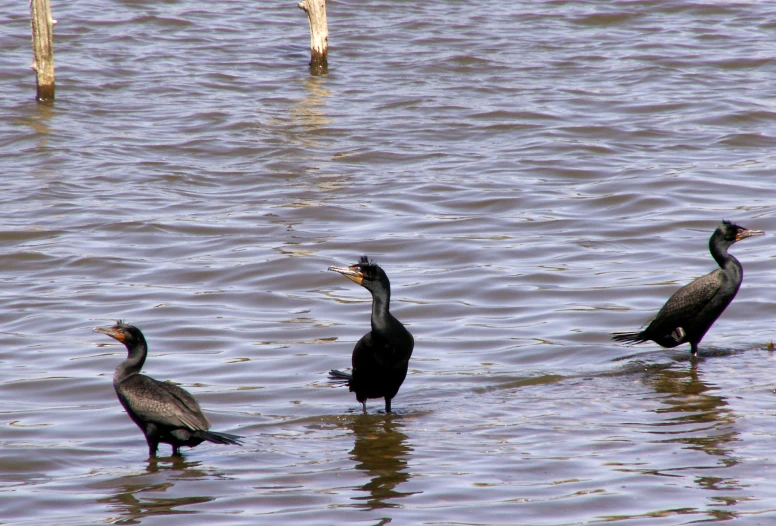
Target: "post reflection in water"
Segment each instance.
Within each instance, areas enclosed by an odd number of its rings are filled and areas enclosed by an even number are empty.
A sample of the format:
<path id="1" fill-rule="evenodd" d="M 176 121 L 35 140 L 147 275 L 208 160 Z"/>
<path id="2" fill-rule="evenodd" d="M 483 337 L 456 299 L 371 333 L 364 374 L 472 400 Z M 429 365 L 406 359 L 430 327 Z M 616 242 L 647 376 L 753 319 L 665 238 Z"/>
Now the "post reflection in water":
<path id="1" fill-rule="evenodd" d="M 130 475 L 109 481 L 106 485 L 115 488 L 116 492 L 113 496 L 97 500 L 102 504 L 106 504 L 118 511 L 122 517 L 112 522 L 116 524 L 140 524 L 144 518 L 154 516 L 198 513 L 193 510 L 179 509 L 188 505 L 214 501 L 214 497 L 205 496 L 165 497 L 163 493 L 169 493 L 175 485 L 175 481 L 187 479 L 198 479 L 208 476 L 204 471 L 197 469 L 201 462 L 188 462 L 182 457 L 175 456 L 167 458 L 149 458 L 145 473 Z"/>
<path id="2" fill-rule="evenodd" d="M 290 109 L 292 127 L 288 129 L 289 137 L 302 146 L 308 148 L 320 146 L 320 138 L 317 134 L 333 122 L 324 112 L 324 108 L 332 93 L 326 87 L 326 77 L 308 77 L 303 82 L 302 88 L 306 95 L 299 99 Z"/>
<path id="3" fill-rule="evenodd" d="M 365 501 L 355 506 L 366 510 L 397 507 L 401 505 L 394 500 L 415 494 L 396 491 L 397 486 L 407 481 L 411 476 L 407 469 L 407 461 L 413 449 L 406 444 L 408 436 L 401 431 L 404 426 L 400 421 L 401 417 L 393 414 L 360 415 L 346 425 L 354 432 L 355 440 L 353 449 L 349 454 L 356 463 L 356 468 L 364 472 L 371 479 L 360 488 L 368 495 L 355 497 L 354 500 Z"/>
<path id="4" fill-rule="evenodd" d="M 26 106 L 30 109 L 24 117 L 17 118 L 16 123 L 28 125 L 35 135 L 38 141 L 37 148 L 42 152 L 47 151 L 50 129 L 49 122 L 57 113 L 54 103 L 48 104 L 28 103 Z"/>
<path id="5" fill-rule="evenodd" d="M 655 423 L 662 428 L 654 433 L 670 436 L 661 442 L 685 444 L 686 448 L 701 451 L 707 454 L 720 457 L 719 465 L 723 467 L 732 467 L 739 463 L 734 453 L 734 446 L 738 441 L 738 434 L 735 429 L 736 415 L 729 407 L 724 397 L 717 394 L 717 387 L 699 378 L 697 365 L 693 364 L 690 368 L 675 369 L 671 368 L 664 369 L 649 379 L 657 393 L 667 395 L 661 401 L 664 406 L 655 410 L 656 413 L 666 415 L 677 413 L 673 418 Z M 710 476 L 699 476 L 694 480 L 699 487 L 714 490 L 740 489 L 740 483 L 733 479 Z"/>

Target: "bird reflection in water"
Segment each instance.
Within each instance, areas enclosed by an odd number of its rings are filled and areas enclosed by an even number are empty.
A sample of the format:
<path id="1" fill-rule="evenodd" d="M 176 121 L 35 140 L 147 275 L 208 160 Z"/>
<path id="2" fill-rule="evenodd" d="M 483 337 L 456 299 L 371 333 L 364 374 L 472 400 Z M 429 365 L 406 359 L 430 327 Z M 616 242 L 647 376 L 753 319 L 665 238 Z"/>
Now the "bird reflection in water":
<path id="1" fill-rule="evenodd" d="M 122 517 L 111 521 L 115 524 L 140 524 L 146 517 L 197 513 L 197 511 L 185 509 L 186 506 L 213 501 L 216 497 L 204 496 L 171 497 L 163 495 L 172 493 L 176 481 L 187 479 L 200 479 L 213 476 L 198 468 L 201 462 L 190 462 L 179 456 L 149 459 L 145 473 L 135 474 L 115 479 L 106 483 L 109 487 L 114 487 L 116 492 L 113 496 L 97 501 L 102 504 L 106 504 L 118 511 Z"/>
<path id="2" fill-rule="evenodd" d="M 353 498 L 364 503 L 355 506 L 366 510 L 397 507 L 401 506 L 394 500 L 415 494 L 396 491 L 396 487 L 410 479 L 407 461 L 413 449 L 407 445 L 407 435 L 401 431 L 404 425 L 399 421 L 401 417 L 391 414 L 383 415 L 360 415 L 346 425 L 355 434 L 355 443 L 350 455 L 356 463 L 356 468 L 364 472 L 371 479 L 360 488 L 368 495 Z"/>
<path id="3" fill-rule="evenodd" d="M 669 435 L 663 442 L 684 444 L 687 449 L 697 450 L 719 458 L 719 466 L 729 468 L 739 463 L 734 448 L 739 439 L 735 426 L 736 416 L 729 406 L 725 398 L 716 393 L 717 387 L 699 378 L 697 365 L 693 364 L 689 369 L 680 369 L 666 368 L 651 376 L 649 381 L 657 393 L 665 396 L 661 401 L 663 406 L 655 410 L 655 413 L 674 416 L 670 419 L 653 424 L 661 429 L 655 433 Z M 709 476 L 699 476 L 694 480 L 699 487 L 712 490 L 732 490 L 741 488 L 739 481 L 727 477 Z"/>

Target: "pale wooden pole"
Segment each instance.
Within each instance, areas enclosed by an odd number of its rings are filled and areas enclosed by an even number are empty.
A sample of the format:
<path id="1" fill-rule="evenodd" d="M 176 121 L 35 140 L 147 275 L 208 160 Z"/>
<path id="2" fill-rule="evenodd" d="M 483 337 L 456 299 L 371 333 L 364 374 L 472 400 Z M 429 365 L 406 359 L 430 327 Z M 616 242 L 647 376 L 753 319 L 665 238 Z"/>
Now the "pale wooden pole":
<path id="1" fill-rule="evenodd" d="M 37 74 L 37 100 L 42 101 L 53 101 L 55 94 L 55 85 L 53 51 L 53 25 L 57 22 L 52 18 L 49 0 L 30 0 L 32 35 L 32 40 L 34 59 L 31 67 Z"/>
<path id="2" fill-rule="evenodd" d="M 314 75 L 321 75 L 327 73 L 328 65 L 327 57 L 328 51 L 328 31 L 326 13 L 325 0 L 304 0 L 297 5 L 307 13 L 310 26 L 311 42 L 311 53 L 310 72 Z"/>

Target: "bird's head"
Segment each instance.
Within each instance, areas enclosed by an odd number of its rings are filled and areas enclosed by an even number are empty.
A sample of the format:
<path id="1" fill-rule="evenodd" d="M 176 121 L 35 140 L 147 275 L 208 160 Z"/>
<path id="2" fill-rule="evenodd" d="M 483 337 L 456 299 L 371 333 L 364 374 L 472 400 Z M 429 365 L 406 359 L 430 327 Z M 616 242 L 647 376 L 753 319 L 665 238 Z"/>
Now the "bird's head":
<path id="1" fill-rule="evenodd" d="M 717 230 L 723 239 L 730 244 L 737 242 L 749 237 L 764 235 L 764 232 L 760 230 L 751 230 L 723 219 Z"/>
<path id="2" fill-rule="evenodd" d="M 358 263 L 345 267 L 330 266 L 328 270 L 340 273 L 351 280 L 374 293 L 379 290 L 390 291 L 390 283 L 386 274 L 380 266 L 366 256 L 361 256 Z"/>
<path id="3" fill-rule="evenodd" d="M 105 334 L 130 347 L 139 342 L 144 342 L 145 340 L 140 330 L 136 327 L 119 320 L 113 326 L 99 327 L 95 327 L 93 331 Z"/>

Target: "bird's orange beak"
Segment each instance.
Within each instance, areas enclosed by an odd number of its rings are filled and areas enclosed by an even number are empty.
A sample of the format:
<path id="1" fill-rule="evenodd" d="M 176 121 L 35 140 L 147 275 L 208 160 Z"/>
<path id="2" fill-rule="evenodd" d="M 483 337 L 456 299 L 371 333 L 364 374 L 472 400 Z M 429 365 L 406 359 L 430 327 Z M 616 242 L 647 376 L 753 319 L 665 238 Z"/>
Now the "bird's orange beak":
<path id="1" fill-rule="evenodd" d="M 358 266 L 343 267 L 331 266 L 327 269 L 330 271 L 338 272 L 354 282 L 361 285 L 363 280 L 363 274 Z"/>
<path id="2" fill-rule="evenodd" d="M 738 231 L 735 240 L 739 241 L 746 238 L 751 237 L 763 235 L 765 234 L 764 231 L 758 230 L 754 230 L 745 229 Z"/>
<path id="3" fill-rule="evenodd" d="M 117 340 L 118 341 L 123 342 L 125 338 L 124 332 L 116 330 L 114 327 L 95 327 L 94 332 L 102 333 L 107 335 Z"/>

